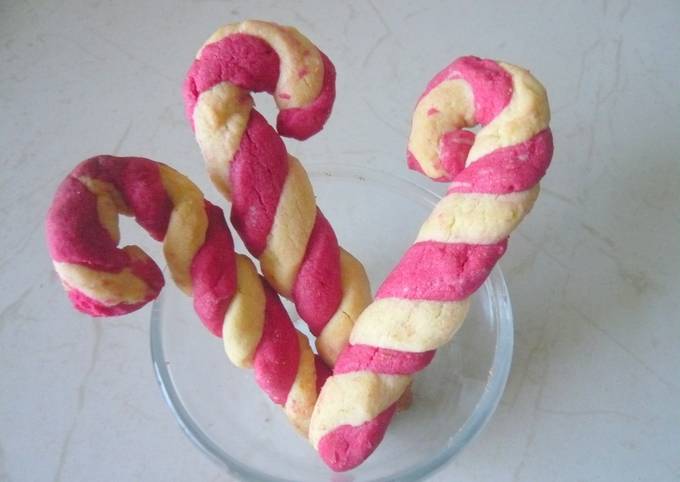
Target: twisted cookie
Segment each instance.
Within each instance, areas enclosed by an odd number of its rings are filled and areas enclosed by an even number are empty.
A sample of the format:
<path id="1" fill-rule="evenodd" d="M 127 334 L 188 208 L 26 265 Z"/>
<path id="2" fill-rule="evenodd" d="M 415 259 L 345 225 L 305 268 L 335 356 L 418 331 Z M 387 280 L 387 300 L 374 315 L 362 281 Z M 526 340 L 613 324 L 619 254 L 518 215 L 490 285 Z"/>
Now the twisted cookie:
<path id="1" fill-rule="evenodd" d="M 550 114 L 545 90 L 529 72 L 513 65 L 471 57 L 457 59 L 433 78 L 415 108 L 409 142 L 409 166 L 436 180 L 452 181 L 448 193 L 437 205 L 422 227 L 416 240 L 378 290 L 375 301 L 361 314 L 352 331 L 349 344 L 338 358 L 333 375 L 322 388 L 310 425 L 310 439 L 326 463 L 334 470 L 349 470 L 364 461 L 381 441 L 394 412 L 396 403 L 414 374 L 429 364 L 436 349 L 451 339 L 461 325 L 469 307 L 469 298 L 481 285 L 506 248 L 508 235 L 531 209 L 539 191 L 538 184 L 549 165 L 553 149 L 551 132 L 548 126 Z M 463 129 L 476 124 L 483 126 L 477 135 Z"/>
<path id="2" fill-rule="evenodd" d="M 213 183 L 232 203 L 231 220 L 250 252 L 260 260 L 264 276 L 277 292 L 293 300 L 299 314 L 317 338 L 317 350 L 330 367 L 346 343 L 356 317 L 370 301 L 370 289 L 366 275 L 360 263 L 340 247 L 332 228 L 316 205 L 313 189 L 300 162 L 288 153 L 280 135 L 304 139 L 320 131 L 330 114 L 335 94 L 335 70 L 328 58 L 294 28 L 258 21 L 247 21 L 223 27 L 213 34 L 199 51 L 188 73 L 184 88 L 186 109 Z M 249 91 L 272 93 L 278 108 L 277 133 L 253 107 L 253 101 Z"/>
<path id="3" fill-rule="evenodd" d="M 48 214 L 46 226 L 48 244 L 55 268 L 76 309 L 95 316 L 112 316 L 134 311 L 156 297 L 164 283 L 162 274 L 155 262 L 137 246 L 119 247 L 118 213 L 130 215 L 155 239 L 163 242 L 164 253 L 174 281 L 187 294 L 193 297 L 194 306 L 203 323 L 213 334 L 223 337 L 226 353 L 234 364 L 240 367 L 253 366 L 257 383 L 275 403 L 282 405 L 290 420 L 299 431 L 306 435 L 310 416 L 320 387 L 329 373 L 328 369 L 312 352 L 305 336 L 295 330 L 277 295 L 257 273 L 253 264 L 246 256 L 234 254 L 233 241 L 221 209 L 204 200 L 202 193 L 189 179 L 167 166 L 147 159 L 100 156 L 81 162 L 60 185 Z"/>

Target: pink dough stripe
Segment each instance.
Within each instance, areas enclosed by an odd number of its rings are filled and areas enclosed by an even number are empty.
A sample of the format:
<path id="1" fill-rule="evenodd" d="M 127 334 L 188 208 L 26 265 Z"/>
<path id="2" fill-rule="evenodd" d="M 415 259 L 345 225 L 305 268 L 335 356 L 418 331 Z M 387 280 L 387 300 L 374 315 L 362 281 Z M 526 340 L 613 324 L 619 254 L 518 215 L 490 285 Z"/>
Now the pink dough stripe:
<path id="1" fill-rule="evenodd" d="M 318 396 L 322 388 L 326 381 L 332 374 L 331 370 L 322 360 L 319 355 L 315 354 L 314 359 L 316 374 L 316 392 Z"/>
<path id="2" fill-rule="evenodd" d="M 471 87 L 475 101 L 475 119 L 477 123 L 483 126 L 490 122 L 509 104 L 513 92 L 512 77 L 496 61 L 470 56 L 459 58 L 453 65 L 463 78 Z"/>
<path id="3" fill-rule="evenodd" d="M 378 290 L 376 299 L 391 297 L 408 299 L 442 301 L 459 301 L 468 297 L 481 286 L 495 264 L 505 251 L 508 240 L 504 240 L 498 243 L 489 245 L 454 244 L 432 241 L 419 242 L 411 246 Z"/>
<path id="4" fill-rule="evenodd" d="M 470 150 L 475 140 L 475 133 L 462 129 L 456 129 L 443 135 L 439 142 L 440 159 L 443 168 L 448 174 L 447 179 L 463 170 Z"/>
<path id="5" fill-rule="evenodd" d="M 103 317 L 118 316 L 126 314 L 141 308 L 152 299 L 157 295 L 151 296 L 143 301 L 138 303 L 132 304 L 120 303 L 112 306 L 108 306 L 93 298 L 89 297 L 83 293 L 75 289 L 68 289 L 67 294 L 73 305 L 76 309 L 89 315 L 95 317 Z"/>
<path id="6" fill-rule="evenodd" d="M 221 337 L 224 317 L 230 303 L 237 289 L 236 266 L 233 241 L 228 229 L 222 210 L 205 200 L 206 211 L 209 221 L 204 243 L 195 256 L 192 262 L 191 269 L 194 308 L 207 329 L 216 336 Z"/>
<path id="7" fill-rule="evenodd" d="M 281 194 L 288 172 L 287 152 L 284 143 L 274 130 L 258 112 L 253 109 L 239 148 L 230 166 L 229 176 L 232 187 L 232 201 L 231 220 L 247 248 L 254 256 L 259 257 L 266 247 L 267 239 L 273 223 Z"/>
<path id="8" fill-rule="evenodd" d="M 553 148 L 552 135 L 550 129 L 545 129 L 525 142 L 496 150 L 478 159 L 467 168 L 455 176 L 448 192 L 474 192 L 479 193 L 502 194 L 527 190 L 533 187 L 544 176 L 552 158 Z"/>
<path id="9" fill-rule="evenodd" d="M 512 79 L 509 73 L 502 68 L 497 62 L 487 59 L 483 59 L 473 56 L 466 56 L 458 59 L 437 74 L 428 84 L 420 99 L 424 97 L 434 88 L 446 80 L 457 79 L 463 79 L 470 85 L 475 99 L 475 119 L 478 124 L 485 125 L 495 118 L 508 104 L 512 96 Z"/>
<path id="10" fill-rule="evenodd" d="M 455 129 L 444 134 L 439 141 L 439 153 L 441 165 L 446 174 L 432 180 L 439 182 L 447 182 L 453 180 L 455 176 L 465 168 L 467 157 L 475 139 L 475 133 L 462 129 Z M 418 172 L 423 173 L 422 167 L 411 151 L 407 151 L 407 164 L 409 168 Z"/>
<path id="11" fill-rule="evenodd" d="M 158 165 L 151 161 L 146 162 L 128 162 L 117 184 L 123 198 L 134 214 L 136 222 L 148 232 L 153 239 L 160 241 L 165 237 L 173 207 L 172 201 L 168 195 L 161 180 Z"/>
<path id="12" fill-rule="evenodd" d="M 339 471 L 349 470 L 357 466 L 366 458 L 366 454 L 372 453 L 382 440 L 386 430 L 396 410 L 396 402 L 382 412 L 375 418 L 358 426 L 342 425 L 325 434 L 319 441 L 318 451 L 324 461 L 332 470 Z"/>
<path id="13" fill-rule="evenodd" d="M 261 339 L 256 349 L 254 360 L 254 366 L 256 381 L 263 391 L 265 391 L 274 403 L 281 405 L 285 404 L 289 392 L 295 380 L 299 363 L 300 353 L 297 333 L 279 299 L 275 292 L 263 281 L 266 299 L 265 312 L 265 321 Z"/>
<path id="14" fill-rule="evenodd" d="M 335 312 L 342 299 L 342 290 L 339 248 L 336 236 L 327 220 L 317 207 L 315 223 L 309 239 L 304 258 L 294 284 L 293 293 L 293 300 L 300 317 L 305 320 L 314 336 L 318 336 Z"/>
<path id="15" fill-rule="evenodd" d="M 383 374 L 402 375 L 412 374 L 425 368 L 432 360 L 435 354 L 434 350 L 420 353 L 408 352 L 365 345 L 348 345 L 340 355 L 334 369 L 334 373 L 338 374 L 356 371 L 370 371 Z"/>

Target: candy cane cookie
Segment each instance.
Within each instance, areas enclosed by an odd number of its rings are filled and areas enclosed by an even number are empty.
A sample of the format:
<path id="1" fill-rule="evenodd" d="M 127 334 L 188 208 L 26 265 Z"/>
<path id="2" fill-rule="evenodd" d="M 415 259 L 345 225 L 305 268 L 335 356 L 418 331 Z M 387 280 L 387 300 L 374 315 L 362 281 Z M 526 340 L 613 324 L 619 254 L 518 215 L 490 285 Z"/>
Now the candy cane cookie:
<path id="1" fill-rule="evenodd" d="M 316 205 L 313 189 L 306 173 L 299 161 L 288 153 L 280 135 L 303 140 L 320 131 L 330 114 L 335 95 L 335 71 L 331 61 L 305 37 L 293 28 L 262 21 L 247 21 L 225 26 L 216 31 L 201 48 L 188 72 L 184 87 L 186 110 L 212 181 L 224 196 L 232 202 L 231 220 L 251 254 L 259 258 L 264 276 L 277 292 L 293 301 L 299 314 L 317 338 L 317 350 L 330 367 L 347 342 L 351 328 L 358 315 L 370 301 L 370 289 L 364 269 L 358 261 L 340 247 L 333 229 Z M 255 108 L 250 92 L 264 92 L 272 94 L 279 110 L 276 131 Z"/>
<path id="2" fill-rule="evenodd" d="M 437 349 L 452 338 L 461 325 L 468 309 L 469 298 L 481 285 L 505 250 L 509 234 L 532 208 L 539 191 L 538 183 L 548 168 L 553 152 L 548 101 L 544 88 L 528 71 L 510 64 L 464 56 L 455 61 L 434 77 L 416 105 L 408 147 L 409 166 L 422 172 L 434 180 L 451 181 L 447 195 L 438 203 L 422 227 L 415 241 L 380 287 L 372 304 L 361 314 L 352 331 L 349 344 L 336 361 L 333 376 L 326 381 L 319 396 L 310 424 L 310 440 L 328 465 L 336 471 L 350 470 L 367 458 L 381 441 L 395 410 L 395 404 L 414 374 L 429 365 Z M 464 129 L 476 124 L 483 126 L 476 135 Z"/>
<path id="3" fill-rule="evenodd" d="M 205 200 L 200 190 L 186 177 L 164 164 L 137 157 L 96 156 L 83 162 L 74 169 L 59 186 L 47 217 L 46 230 L 49 250 L 56 270 L 74 306 L 80 311 L 95 316 L 112 316 L 132 312 L 157 297 L 164 284 L 163 275 L 153 260 L 137 246 L 117 247 L 120 240 L 118 214 L 130 215 L 155 239 L 163 242 L 164 254 L 173 279 L 186 294 L 192 296 L 195 310 L 210 332 L 223 338 L 225 350 L 231 361 L 239 367 L 253 367 L 257 383 L 275 403 L 281 405 L 296 429 L 306 436 L 310 416 L 319 390 L 330 371 L 312 351 L 305 336 L 296 331 L 278 296 L 258 274 L 252 262 L 245 256 L 236 254 L 222 210 Z"/>

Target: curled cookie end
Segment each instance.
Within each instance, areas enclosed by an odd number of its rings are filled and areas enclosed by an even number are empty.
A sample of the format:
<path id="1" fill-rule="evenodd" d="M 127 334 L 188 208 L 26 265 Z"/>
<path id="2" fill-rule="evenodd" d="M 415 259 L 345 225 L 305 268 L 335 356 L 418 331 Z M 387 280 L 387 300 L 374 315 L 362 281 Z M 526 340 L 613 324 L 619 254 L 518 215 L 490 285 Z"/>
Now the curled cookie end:
<path id="1" fill-rule="evenodd" d="M 407 152 L 407 162 L 408 168 L 412 170 L 420 173 L 424 173 L 419 163 L 413 154 L 409 149 Z"/>
<path id="2" fill-rule="evenodd" d="M 183 94 L 185 105 L 185 113 L 193 129 L 194 127 L 194 110 L 201 94 L 222 82 L 229 82 L 241 88 L 255 92 L 273 92 L 279 75 L 279 58 L 274 49 L 263 39 L 251 35 L 239 33 L 233 33 L 221 39 L 208 44 L 202 49 L 200 57 L 193 62 L 186 76 L 183 86 Z"/>
<path id="3" fill-rule="evenodd" d="M 161 269 L 154 260 L 138 247 L 133 245 L 124 247 L 123 251 L 128 255 L 131 272 L 146 283 L 148 291 L 148 301 L 156 298 L 164 286 L 165 282 Z"/>
<path id="4" fill-rule="evenodd" d="M 407 153 L 407 164 L 408 168 L 412 170 L 421 174 L 427 175 L 418 161 L 410 150 Z M 438 182 L 447 182 L 450 180 L 445 176 L 441 176 L 436 178 L 432 178 L 433 181 Z"/>
<path id="5" fill-rule="evenodd" d="M 443 134 L 439 142 L 439 166 L 437 171 L 439 175 L 431 178 L 437 182 L 450 182 L 454 180 L 459 173 L 465 169 L 467 157 L 475 139 L 475 133 L 464 129 L 455 129 Z M 410 169 L 425 175 L 430 176 L 425 171 L 418 160 L 410 150 L 407 153 L 407 164 Z"/>
<path id="6" fill-rule="evenodd" d="M 338 427 L 323 436 L 318 442 L 318 451 L 324 461 L 333 471 L 340 472 L 350 470 L 356 467 L 372 454 L 382 440 L 386 430 L 396 410 L 398 404 L 394 403 L 375 418 L 358 426 L 344 425 Z"/>
<path id="7" fill-rule="evenodd" d="M 501 67 L 497 61 L 490 59 L 485 59 L 472 55 L 468 55 L 456 59 L 434 76 L 419 99 L 422 99 L 442 83 L 455 79 L 463 79 L 469 84 L 473 91 L 475 99 L 475 122 L 484 125 L 491 121 L 509 102 L 512 95 L 512 80 L 510 75 Z"/>
<path id="8" fill-rule="evenodd" d="M 114 305 L 107 305 L 93 298 L 92 298 L 77 290 L 71 288 L 67 294 L 74 308 L 81 312 L 94 317 L 108 317 L 125 315 L 141 308 L 149 302 L 155 299 L 156 295 L 150 297 L 141 302 L 132 304 L 122 303 Z"/>
<path id="9" fill-rule="evenodd" d="M 473 132 L 463 129 L 455 129 L 444 134 L 440 140 L 440 156 L 441 166 L 446 174 L 438 179 L 441 181 L 451 181 L 455 178 L 457 174 L 464 170 L 469 151 L 474 143 L 475 135 Z"/>
<path id="10" fill-rule="evenodd" d="M 303 107 L 284 109 L 280 111 L 277 117 L 277 131 L 281 136 L 290 137 L 299 140 L 305 140 L 322 130 L 331 113 L 335 96 L 335 82 L 336 74 L 334 66 L 325 54 L 321 53 L 324 69 L 324 76 L 321 91 L 316 99 L 308 105 Z"/>

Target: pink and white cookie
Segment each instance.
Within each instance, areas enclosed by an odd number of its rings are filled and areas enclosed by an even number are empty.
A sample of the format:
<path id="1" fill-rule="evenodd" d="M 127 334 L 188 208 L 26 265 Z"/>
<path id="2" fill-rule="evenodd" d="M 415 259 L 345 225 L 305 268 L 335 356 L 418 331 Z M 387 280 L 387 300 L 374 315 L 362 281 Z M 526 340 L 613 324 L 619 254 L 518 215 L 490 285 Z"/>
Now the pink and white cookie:
<path id="1" fill-rule="evenodd" d="M 437 349 L 452 338 L 461 325 L 468 309 L 470 296 L 480 287 L 495 264 L 505 251 L 509 234 L 532 208 L 539 191 L 538 184 L 549 165 L 553 150 L 548 101 L 544 88 L 528 71 L 510 64 L 464 56 L 455 61 L 434 77 L 416 105 L 408 147 L 408 165 L 435 180 L 451 182 L 448 193 L 437 205 L 422 227 L 416 240 L 378 290 L 375 300 L 360 316 L 353 328 L 349 344 L 337 359 L 333 374 L 322 388 L 310 425 L 310 440 L 328 466 L 337 471 L 349 470 L 363 462 L 378 446 L 394 413 L 398 401 L 414 374 L 428 366 Z M 476 135 L 465 129 L 477 124 L 483 126 Z"/>
<path id="2" fill-rule="evenodd" d="M 299 314 L 317 338 L 317 349 L 324 361 L 331 367 L 347 342 L 353 323 L 370 300 L 370 287 L 361 263 L 340 247 L 333 229 L 316 205 L 314 193 L 306 172 L 298 160 L 288 153 L 280 135 L 303 140 L 321 130 L 330 114 L 335 95 L 335 70 L 330 60 L 305 37 L 293 28 L 262 21 L 247 21 L 221 27 L 207 41 L 199 51 L 188 73 L 184 87 L 186 110 L 213 183 L 232 204 L 231 221 L 251 253 L 260 260 L 264 276 L 276 291 L 294 302 Z M 272 94 L 279 110 L 276 131 L 255 108 L 250 92 L 267 92 Z"/>
<path id="3" fill-rule="evenodd" d="M 222 337 L 227 355 L 239 367 L 253 367 L 257 383 L 274 402 L 282 406 L 295 427 L 305 435 L 317 394 L 330 371 L 312 351 L 305 336 L 297 332 L 275 292 L 258 274 L 252 262 L 246 256 L 235 254 L 232 238 L 221 210 L 204 199 L 200 190 L 187 178 L 164 164 L 137 157 L 96 156 L 79 164 L 59 186 L 48 214 L 46 225 L 48 246 L 56 270 L 74 306 L 80 311 L 95 316 L 114 316 L 134 311 L 157 297 L 164 284 L 162 273 L 154 261 L 137 246 L 118 247 L 120 239 L 118 214 L 130 215 L 155 239 L 162 242 L 168 267 L 176 284 L 188 295 L 192 296 L 195 309 L 203 323 L 214 335 Z"/>

